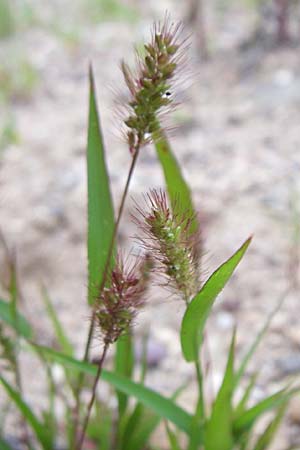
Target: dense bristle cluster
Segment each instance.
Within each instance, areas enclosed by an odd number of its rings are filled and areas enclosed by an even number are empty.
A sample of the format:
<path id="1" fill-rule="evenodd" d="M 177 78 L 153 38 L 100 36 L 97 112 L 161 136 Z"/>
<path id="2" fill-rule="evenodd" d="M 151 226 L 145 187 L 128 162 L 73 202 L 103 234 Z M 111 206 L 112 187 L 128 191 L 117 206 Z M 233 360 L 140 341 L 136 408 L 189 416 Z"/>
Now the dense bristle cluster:
<path id="1" fill-rule="evenodd" d="M 150 141 L 153 136 L 158 131 L 159 125 L 157 118 L 160 112 L 171 106 L 172 102 L 172 82 L 176 73 L 182 52 L 183 43 L 180 39 L 181 23 L 170 23 L 167 18 L 162 25 L 154 25 L 151 43 L 144 45 L 145 52 L 145 56 L 139 56 L 137 72 L 136 77 L 123 60 L 121 66 L 124 78 L 130 93 L 129 108 L 129 116 L 125 119 L 126 131 L 126 137 L 128 141 L 129 147 L 133 154 L 138 148 Z"/>
<path id="2" fill-rule="evenodd" d="M 131 266 L 126 265 L 119 255 L 115 266 L 110 275 L 109 284 L 99 295 L 95 304 L 95 315 L 98 327 L 105 343 L 108 344 L 115 342 L 122 334 L 127 332 L 132 322 L 138 311 L 143 305 L 145 300 L 144 296 L 147 286 L 149 276 L 150 262 L 147 256 Z"/>
<path id="3" fill-rule="evenodd" d="M 147 211 L 136 207 L 140 217 L 135 217 L 135 221 L 144 231 L 146 237 L 142 239 L 143 244 L 159 263 L 170 284 L 180 293 L 186 302 L 197 292 L 198 284 L 198 276 L 196 252 L 194 250 L 196 243 L 196 234 L 191 232 L 191 227 L 192 217 L 187 214 L 186 216 L 172 212 L 168 205 L 166 192 L 153 190 L 146 197 Z"/>

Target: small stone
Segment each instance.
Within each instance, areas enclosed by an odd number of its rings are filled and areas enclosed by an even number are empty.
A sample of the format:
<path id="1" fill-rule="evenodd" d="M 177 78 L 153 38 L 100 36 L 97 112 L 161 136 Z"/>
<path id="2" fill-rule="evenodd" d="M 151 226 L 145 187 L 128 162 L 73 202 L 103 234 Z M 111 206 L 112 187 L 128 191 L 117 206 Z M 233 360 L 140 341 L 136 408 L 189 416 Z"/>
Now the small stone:
<path id="1" fill-rule="evenodd" d="M 232 329 L 234 325 L 234 319 L 232 315 L 228 312 L 221 312 L 216 316 L 217 323 L 221 329 L 226 330 Z"/>
<path id="2" fill-rule="evenodd" d="M 282 87 L 282 88 L 290 86 L 291 84 L 294 80 L 294 74 L 292 71 L 285 69 L 279 69 L 281 70 L 277 70 L 274 75 L 274 82 L 278 87 Z"/>
<path id="3" fill-rule="evenodd" d="M 166 356 L 166 349 L 164 345 L 163 345 L 159 342 L 150 338 L 147 343 L 147 364 L 148 368 L 153 368 L 157 367 Z M 143 343 L 140 341 L 138 341 L 135 347 L 135 354 L 137 361 L 141 362 L 143 357 Z"/>
<path id="4" fill-rule="evenodd" d="M 294 374 L 300 373 L 300 354 L 292 354 L 292 355 L 277 360 L 276 363 L 277 368 L 281 371 L 282 374 L 286 376 Z"/>

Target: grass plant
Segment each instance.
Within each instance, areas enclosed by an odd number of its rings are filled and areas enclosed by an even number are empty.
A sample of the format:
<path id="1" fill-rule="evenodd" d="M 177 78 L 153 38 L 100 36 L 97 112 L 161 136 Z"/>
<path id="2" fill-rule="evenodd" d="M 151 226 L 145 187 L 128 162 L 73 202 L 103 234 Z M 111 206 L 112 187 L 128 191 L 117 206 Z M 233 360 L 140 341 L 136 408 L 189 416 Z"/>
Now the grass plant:
<path id="1" fill-rule="evenodd" d="M 87 246 L 88 264 L 87 299 L 91 314 L 89 333 L 85 337 L 85 352 L 81 359 L 77 357 L 71 340 L 51 301 L 51 294 L 42 288 L 41 296 L 52 324 L 56 342 L 55 347 L 45 347 L 38 341 L 33 325 L 22 313 L 22 297 L 14 254 L 3 239 L 8 276 L 0 303 L 1 385 L 6 396 L 20 418 L 18 438 L 22 448 L 52 450 L 59 444 L 66 450 L 98 449 L 105 450 L 140 450 L 164 448 L 152 441 L 152 435 L 159 425 L 164 426 L 169 450 L 267 450 L 275 436 L 290 399 L 299 392 L 299 387 L 289 385 L 254 403 L 251 396 L 257 380 L 253 376 L 246 384 L 242 383 L 249 363 L 280 304 L 276 305 L 240 363 L 236 357 L 236 330 L 233 329 L 222 381 L 212 403 L 207 393 L 207 376 L 203 368 L 201 357 L 206 336 L 206 325 L 217 297 L 230 280 L 246 253 L 252 238 L 247 238 L 203 283 L 201 225 L 195 210 L 190 187 L 184 177 L 164 129 L 164 117 L 173 107 L 173 93 L 178 72 L 184 70 L 183 61 L 187 47 L 180 25 L 167 18 L 153 27 L 151 38 L 137 62 L 136 69 L 131 69 L 124 60 L 121 65 L 128 92 L 127 102 L 124 106 L 123 133 L 131 161 L 119 208 L 115 210 L 112 200 L 110 180 L 96 97 L 95 81 L 92 66 L 89 71 L 89 106 L 87 152 L 88 198 L 87 219 Z M 185 307 L 178 339 L 182 355 L 181 363 L 194 366 L 196 385 L 194 412 L 189 412 L 177 403 L 182 386 L 169 398 L 146 386 L 147 358 L 143 358 L 142 375 L 138 381 L 135 377 L 134 341 L 135 337 L 134 322 L 141 309 L 147 306 L 148 286 L 163 278 L 167 290 L 171 288 L 170 309 L 177 296 L 183 300 Z M 141 243 L 141 254 L 125 256 L 118 243 L 118 237 L 128 194 L 140 153 L 150 145 L 154 145 L 165 180 L 165 187 L 145 193 L 146 204 L 138 204 L 134 214 Z M 29 352 L 43 364 L 47 380 L 48 402 L 41 401 L 42 412 L 37 412 L 26 398 L 26 385 L 20 364 L 20 352 Z M 13 444 L 2 417 L 0 433 L 0 448 L 13 450 Z M 112 389 L 111 394 L 116 400 L 116 408 L 108 397 L 106 401 L 98 396 L 102 383 L 108 383 Z M 256 423 L 264 415 L 271 412 L 271 418 L 265 429 L 255 434 Z M 114 350 L 115 354 L 114 365 L 109 371 L 105 366 L 107 355 Z M 98 363 L 90 362 L 90 347 L 97 345 Z M 57 382 L 54 371 L 57 364 L 63 368 L 63 381 Z M 64 416 L 56 417 L 57 403 L 63 406 Z M 1 415 L 7 415 L 7 408 L 2 408 Z M 89 399 L 82 395 L 83 390 L 89 393 Z"/>

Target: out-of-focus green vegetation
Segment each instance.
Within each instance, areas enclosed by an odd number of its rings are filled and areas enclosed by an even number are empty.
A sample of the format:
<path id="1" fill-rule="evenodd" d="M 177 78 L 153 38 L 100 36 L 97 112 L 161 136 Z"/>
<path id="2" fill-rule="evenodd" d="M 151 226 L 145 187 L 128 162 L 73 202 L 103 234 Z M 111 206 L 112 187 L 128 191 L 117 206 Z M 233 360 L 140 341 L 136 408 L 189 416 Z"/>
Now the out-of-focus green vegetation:
<path id="1" fill-rule="evenodd" d="M 38 13 L 36 9 L 26 0 L 22 0 L 21 2 L 17 2 L 14 0 L 0 0 L 0 38 L 6 38 L 35 24 L 38 23 Z"/>
<path id="2" fill-rule="evenodd" d="M 0 0 L 0 38 L 6 38 L 27 28 L 33 26 L 37 26 L 47 30 L 67 40 L 76 41 L 80 29 L 85 22 L 90 23 L 100 22 L 108 20 L 136 21 L 138 17 L 137 9 L 125 3 L 121 0 L 77 0 L 71 1 L 68 10 L 68 20 L 60 20 L 63 8 L 63 4 L 47 4 L 46 12 L 42 7 L 33 6 L 28 0 L 23 0 L 20 3 L 15 0 Z"/>
<path id="3" fill-rule="evenodd" d="M 10 58 L 5 59 L 0 67 L 0 103 L 1 109 L 0 132 L 0 153 L 11 145 L 20 143 L 20 136 L 18 130 L 12 105 L 17 101 L 26 101 L 30 99 L 36 86 L 38 83 L 39 78 L 37 70 L 29 60 L 18 52 L 11 52 Z"/>
<path id="4" fill-rule="evenodd" d="M 119 0 L 89 0 L 84 2 L 83 1 L 84 8 L 88 17 L 92 21 L 100 21 L 112 19 L 117 20 L 133 21 L 137 20 L 138 16 L 137 12 L 134 8 L 124 4 Z"/>
<path id="5" fill-rule="evenodd" d="M 0 131 L 0 156 L 2 152 L 6 148 L 11 145 L 18 144 L 20 137 L 19 139 L 19 134 L 17 130 L 15 119 L 10 116 L 4 121 L 4 125 Z"/>
<path id="6" fill-rule="evenodd" d="M 17 99 L 21 100 L 28 99 L 32 93 L 38 81 L 38 75 L 37 71 L 30 61 L 26 59 L 27 58 L 17 54 L 13 58 L 9 58 L 3 62 L 0 68 L 0 103 L 7 103 Z"/>
<path id="7" fill-rule="evenodd" d="M 14 30 L 14 22 L 12 10 L 10 4 L 8 0 L 0 0 L 0 38 L 6 37 L 12 34 Z"/>

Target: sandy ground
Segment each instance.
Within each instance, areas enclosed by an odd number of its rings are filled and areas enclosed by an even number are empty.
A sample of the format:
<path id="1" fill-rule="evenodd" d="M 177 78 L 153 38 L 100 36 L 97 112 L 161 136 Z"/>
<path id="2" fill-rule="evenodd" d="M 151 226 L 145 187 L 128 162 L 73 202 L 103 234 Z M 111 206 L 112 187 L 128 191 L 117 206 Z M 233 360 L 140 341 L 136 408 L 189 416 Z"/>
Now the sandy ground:
<path id="1" fill-rule="evenodd" d="M 300 142 L 299 126 L 300 86 L 299 46 L 267 50 L 261 45 L 242 51 L 234 44 L 244 37 L 241 31 L 248 18 L 241 14 L 240 26 L 230 27 L 228 18 L 216 43 L 212 59 L 205 63 L 199 62 L 195 50 L 191 52 L 191 82 L 187 91 L 174 93 L 184 102 L 181 110 L 173 116 L 176 130 L 172 138 L 175 153 L 192 188 L 196 205 L 203 220 L 203 234 L 205 241 L 204 278 L 220 263 L 232 254 L 250 234 L 255 234 L 250 250 L 230 283 L 220 297 L 209 324 L 208 336 L 209 358 L 216 374 L 210 378 L 210 391 L 220 382 L 226 350 L 234 324 L 238 324 L 238 355 L 242 355 L 270 312 L 289 287 L 284 305 L 274 320 L 269 333 L 255 358 L 248 375 L 259 367 L 262 374 L 255 393 L 255 398 L 272 391 L 292 376 L 300 376 L 300 345 L 298 273 L 297 259 L 299 254 L 297 230 L 300 206 L 299 194 Z M 0 182 L 1 228 L 9 243 L 17 248 L 22 290 L 25 300 L 24 309 L 36 329 L 41 342 L 51 344 L 51 328 L 43 308 L 39 285 L 41 281 L 46 285 L 69 334 L 81 355 L 88 322 L 89 312 L 86 303 L 86 196 L 85 153 L 87 109 L 87 64 L 92 59 L 95 70 L 99 102 L 108 153 L 107 157 L 115 204 L 118 204 L 130 157 L 124 143 L 117 136 L 117 128 L 114 122 L 114 90 L 121 80 L 118 64 L 121 57 L 132 58 L 131 42 L 141 42 L 151 22 L 151 14 L 163 11 L 163 5 L 149 8 L 137 24 L 109 22 L 82 28 L 79 43 L 69 46 L 57 36 L 38 26 L 23 33 L 21 48 L 39 72 L 39 82 L 29 100 L 15 101 L 11 105 L 21 139 L 18 145 L 12 145 L 3 151 L 0 160 Z M 158 366 L 149 373 L 149 385 L 168 393 L 193 375 L 192 368 L 178 361 L 180 350 L 177 333 L 183 309 L 179 301 L 170 299 L 168 294 L 154 289 L 147 308 L 138 321 L 137 334 L 149 326 L 154 349 L 162 354 Z M 137 200 L 150 187 L 162 187 L 163 179 L 153 148 L 148 147 L 143 150 L 131 187 L 131 196 Z M 300 448 L 300 400 L 294 399 L 280 437 L 275 444 L 274 449 Z M 127 239 L 135 233 L 129 215 L 130 199 L 121 229 L 121 241 L 130 246 Z M 36 386 L 28 383 L 28 397 L 38 404 Z M 190 407 L 194 395 L 192 387 L 183 397 L 184 404 Z M 31 362 L 27 356 L 24 361 L 25 378 L 32 371 Z M 3 52 L 11 42 L 4 42 L 0 47 Z"/>

